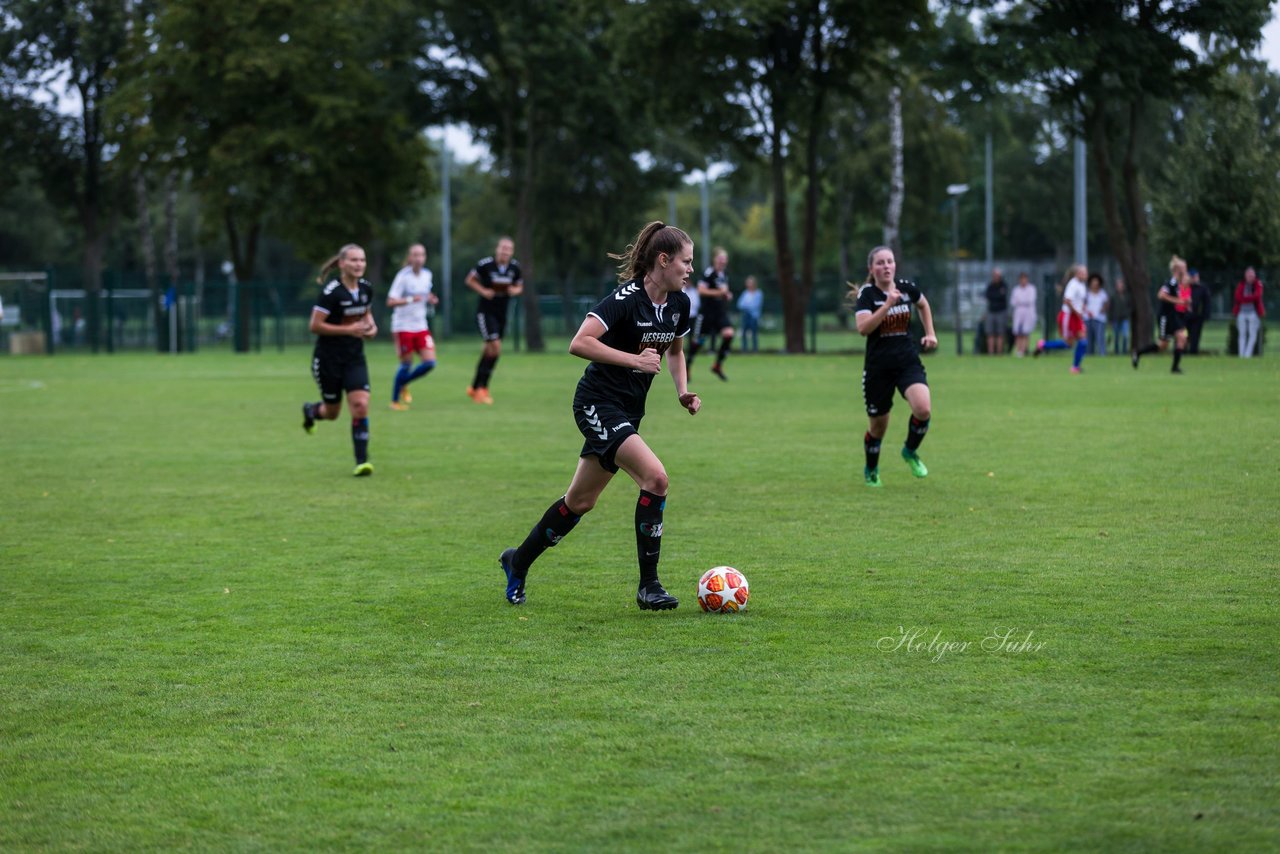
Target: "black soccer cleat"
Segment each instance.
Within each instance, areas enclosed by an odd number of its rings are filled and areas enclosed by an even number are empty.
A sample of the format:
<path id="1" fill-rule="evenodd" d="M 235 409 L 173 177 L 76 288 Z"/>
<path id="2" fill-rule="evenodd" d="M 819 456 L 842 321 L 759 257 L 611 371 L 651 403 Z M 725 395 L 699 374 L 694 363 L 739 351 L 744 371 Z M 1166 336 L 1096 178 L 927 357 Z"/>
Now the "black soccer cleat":
<path id="1" fill-rule="evenodd" d="M 507 577 L 506 598 L 511 605 L 521 605 L 526 601 L 525 591 L 525 581 L 515 576 L 513 561 L 516 552 L 516 548 L 508 548 L 501 553 L 499 563 Z"/>
<path id="2" fill-rule="evenodd" d="M 652 610 L 656 611 L 677 609 L 679 603 L 679 599 L 667 592 L 660 584 L 656 582 L 649 586 L 643 586 L 639 588 L 636 598 L 637 604 L 641 610 Z"/>
<path id="3" fill-rule="evenodd" d="M 303 421 L 302 426 L 305 432 L 309 434 L 314 433 L 315 425 L 315 421 L 313 417 L 311 407 L 309 403 L 304 403 L 302 406 Z"/>
<path id="4" fill-rule="evenodd" d="M 716 362 L 711 369 L 712 373 L 719 377 L 723 381 L 728 381 L 727 377 L 724 373 L 720 364 Z"/>

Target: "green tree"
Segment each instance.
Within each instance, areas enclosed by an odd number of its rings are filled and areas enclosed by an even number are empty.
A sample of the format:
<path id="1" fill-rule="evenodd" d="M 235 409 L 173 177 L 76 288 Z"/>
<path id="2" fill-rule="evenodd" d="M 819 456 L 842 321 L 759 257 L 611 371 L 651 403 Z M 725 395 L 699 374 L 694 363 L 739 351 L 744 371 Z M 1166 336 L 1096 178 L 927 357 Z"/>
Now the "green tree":
<path id="1" fill-rule="evenodd" d="M 1045 92 L 1065 123 L 1074 124 L 1088 141 L 1110 245 L 1133 292 L 1149 293 L 1151 277 L 1147 266 L 1150 243 L 1144 186 L 1155 165 L 1143 156 L 1159 104 L 1178 101 L 1199 93 L 1208 93 L 1227 58 L 1255 45 L 1270 14 L 1270 0 L 1205 0 L 1195 3 L 1154 0 L 1033 0 L 1019 5 L 998 4 L 1001 13 L 991 15 L 989 62 L 1001 65 L 1007 80 L 1028 84 Z M 1134 344 L 1150 341 L 1152 333 L 1151 305 L 1143 298 L 1135 301 Z M 1219 46 L 1214 53 L 1198 52 L 1190 42 L 1194 39 Z"/>
<path id="2" fill-rule="evenodd" d="M 795 353 L 804 350 L 805 319 L 813 287 L 823 167 L 823 144 L 832 116 L 831 104 L 836 94 L 854 91 L 883 73 L 884 45 L 905 46 L 931 24 L 924 0 L 887 4 L 862 0 L 759 0 L 692 3 L 685 0 L 662 0 L 629 6 L 620 15 L 622 44 L 631 49 L 637 74 L 665 82 L 664 96 L 655 102 L 665 108 L 676 98 L 693 105 L 689 119 L 691 133 L 710 149 L 726 148 L 740 160 L 768 164 L 778 286 L 783 308 L 786 350 Z M 799 258 L 797 262 L 789 202 L 796 177 L 800 202 Z"/>
<path id="3" fill-rule="evenodd" d="M 1260 64 L 1248 63 L 1236 68 L 1224 78 L 1221 93 L 1193 98 L 1171 113 L 1171 145 L 1159 171 L 1152 195 L 1154 240 L 1168 251 L 1176 251 L 1202 266 L 1223 269 L 1280 264 L 1280 111 L 1280 76 Z"/>
<path id="4" fill-rule="evenodd" d="M 100 289 L 106 237 L 122 188 L 121 177 L 113 173 L 111 154 L 105 139 L 104 106 L 119 80 L 111 71 L 123 58 L 127 41 L 127 3 L 116 0 L 72 2 L 65 0 L 8 0 L 0 14 L 0 47 L 5 57 L 0 68 L 0 154 L 5 162 L 32 166 L 47 197 L 54 205 L 75 211 L 80 231 L 84 286 L 92 293 Z M 98 347 L 96 317 L 90 317 L 91 347 Z"/>
<path id="5" fill-rule="evenodd" d="M 647 177 L 632 155 L 648 146 L 652 134 L 638 118 L 637 100 L 647 95 L 642 88 L 622 85 L 617 67 L 630 58 L 611 55 L 608 35 L 612 9 L 592 0 L 556 0 L 532 4 L 515 0 L 448 3 L 441 17 L 438 47 L 447 51 L 449 72 L 443 82 L 450 115 L 468 124 L 495 154 L 497 171 L 506 188 L 517 250 L 525 276 L 524 312 L 528 348 L 537 351 L 545 348 L 539 300 L 545 281 L 559 277 L 566 289 L 571 275 L 589 269 L 599 276 L 600 263 L 606 251 L 618 249 L 619 235 L 635 233 L 635 198 L 645 192 Z"/>
<path id="6" fill-rule="evenodd" d="M 227 1 L 215 4 L 174 0 L 162 6 L 148 28 L 137 30 L 139 59 L 112 105 L 124 148 L 171 159 L 176 167 L 188 171 L 202 199 L 203 220 L 223 230 L 238 280 L 251 282 L 264 229 L 289 241 L 301 253 L 319 260 L 350 241 L 367 242 L 428 189 L 427 146 L 418 130 L 430 115 L 430 105 L 417 87 L 422 30 L 409 3 L 398 0 Z M 250 302 L 242 298 L 238 314 L 238 347 L 247 349 Z"/>

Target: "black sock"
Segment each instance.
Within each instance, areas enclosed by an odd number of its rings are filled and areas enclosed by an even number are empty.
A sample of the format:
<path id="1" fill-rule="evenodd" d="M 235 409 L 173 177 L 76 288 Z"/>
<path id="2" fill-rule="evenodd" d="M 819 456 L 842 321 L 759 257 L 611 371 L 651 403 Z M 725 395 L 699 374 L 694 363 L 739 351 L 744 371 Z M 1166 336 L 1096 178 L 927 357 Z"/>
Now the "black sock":
<path id="1" fill-rule="evenodd" d="M 356 463 L 362 464 L 368 461 L 369 422 L 367 418 L 352 418 L 352 437 Z"/>
<path id="2" fill-rule="evenodd" d="M 313 420 L 321 420 L 320 411 L 322 404 L 320 401 L 315 403 L 306 403 L 305 406 L 307 417 Z"/>
<path id="3" fill-rule="evenodd" d="M 721 338 L 721 341 L 716 360 L 717 364 L 722 364 L 725 358 L 731 349 L 733 338 L 725 336 Z"/>
<path id="4" fill-rule="evenodd" d="M 574 528 L 581 518 L 568 509 L 564 496 L 550 506 L 517 549 L 512 562 L 514 574 L 517 578 L 524 579 L 530 566 L 546 549 L 555 545 Z"/>
<path id="5" fill-rule="evenodd" d="M 657 570 L 660 554 L 665 497 L 641 489 L 637 503 L 635 514 L 637 549 L 640 573 L 640 586 L 644 587 L 659 582 Z"/>
<path id="6" fill-rule="evenodd" d="M 1153 343 L 1141 348 L 1138 352 L 1139 356 L 1151 353 L 1158 352 L 1159 348 L 1157 344 Z"/>
<path id="7" fill-rule="evenodd" d="M 698 340 L 694 339 L 690 344 L 688 350 L 685 355 L 686 361 L 686 371 L 691 370 L 693 359 L 700 350 L 701 346 Z"/>
<path id="8" fill-rule="evenodd" d="M 864 436 L 864 449 L 866 457 L 866 468 L 870 470 L 874 470 L 878 468 L 878 464 L 881 447 L 881 439 L 873 436 L 867 431 Z"/>
<path id="9" fill-rule="evenodd" d="M 928 431 L 930 419 L 918 420 L 915 416 L 911 416 L 905 445 L 909 451 L 915 452 L 920 445 Z"/>
<path id="10" fill-rule="evenodd" d="M 478 363 L 474 380 L 472 386 L 477 389 L 482 388 L 487 388 L 495 365 L 497 361 L 497 357 L 482 356 Z"/>
<path id="11" fill-rule="evenodd" d="M 1182 348 L 1175 348 L 1173 358 L 1172 370 L 1178 370 L 1184 351 Z"/>

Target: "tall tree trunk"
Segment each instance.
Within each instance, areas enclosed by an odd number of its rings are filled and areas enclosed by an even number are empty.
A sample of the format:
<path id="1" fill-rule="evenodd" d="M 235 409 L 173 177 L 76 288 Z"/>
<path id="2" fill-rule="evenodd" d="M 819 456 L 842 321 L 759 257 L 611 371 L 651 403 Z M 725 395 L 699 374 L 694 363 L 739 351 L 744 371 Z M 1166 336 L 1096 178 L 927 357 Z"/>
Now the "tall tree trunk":
<path id="1" fill-rule="evenodd" d="M 534 211 L 536 179 L 536 144 L 535 109 L 530 101 L 525 108 L 525 133 L 517 208 L 517 225 L 516 242 L 522 258 L 521 267 L 524 282 L 523 303 L 526 321 L 526 347 L 531 352 L 544 352 L 545 346 L 535 269 L 534 248 Z"/>
<path id="2" fill-rule="evenodd" d="M 820 187 L 819 162 L 820 133 L 824 104 L 825 87 L 820 88 L 812 106 L 805 157 L 805 173 L 806 181 L 802 238 L 801 272 L 797 288 L 797 298 L 807 312 L 812 300 L 815 272 L 816 238 Z M 803 350 L 803 319 L 801 325 L 801 347 Z"/>
<path id="3" fill-rule="evenodd" d="M 88 294 L 88 315 L 86 322 L 91 350 L 96 353 L 100 347 L 100 325 L 99 308 L 106 237 L 100 211 L 102 190 L 101 161 L 102 138 L 96 85 L 90 84 L 77 84 L 82 104 L 82 122 L 84 138 L 84 184 L 80 199 L 79 212 L 83 235 L 82 265 L 84 273 L 84 287 Z"/>
<path id="4" fill-rule="evenodd" d="M 251 282 L 256 262 L 256 251 L 260 228 L 260 221 L 254 217 L 242 242 L 241 236 L 233 212 L 228 208 L 224 213 L 224 218 L 233 267 L 237 279 L 235 316 L 235 352 L 246 352 L 250 350 L 250 337 L 252 317 L 252 299 Z"/>
<path id="5" fill-rule="evenodd" d="M 804 327 L 807 305 L 796 284 L 794 259 L 790 243 L 786 165 L 782 144 L 780 126 L 776 118 L 770 131 L 772 149 L 770 159 L 776 261 L 780 295 L 782 303 L 785 348 L 788 353 L 803 353 L 805 346 Z"/>
<path id="6" fill-rule="evenodd" d="M 146 288 L 150 291 L 149 303 L 151 307 L 157 349 L 161 352 L 166 351 L 165 340 L 167 326 L 165 318 L 163 301 L 157 275 L 157 260 L 150 211 L 149 195 L 146 177 L 140 164 L 135 164 L 131 174 L 135 196 L 137 235 L 140 252 L 142 256 Z"/>
<path id="7" fill-rule="evenodd" d="M 1087 135 L 1092 139 L 1090 149 L 1096 168 L 1109 243 L 1121 267 L 1132 300 L 1132 345 L 1137 349 L 1152 341 L 1153 329 L 1149 271 L 1147 267 L 1148 232 L 1136 167 L 1136 145 L 1141 116 L 1141 104 L 1136 100 L 1130 103 L 1128 137 L 1122 169 L 1127 210 L 1122 211 L 1115 185 L 1115 176 L 1109 148 L 1109 126 L 1104 107 L 1095 107 L 1086 118 Z M 1130 226 L 1133 230 L 1133 238 L 1129 233 Z"/>
<path id="8" fill-rule="evenodd" d="M 179 277 L 178 256 L 177 176 L 176 170 L 171 168 L 166 171 L 164 181 L 164 203 L 165 237 L 163 255 L 167 288 L 173 291 L 174 304 L 170 311 L 178 311 L 178 281 Z M 172 350 L 186 350 L 186 345 L 181 343 L 183 335 L 183 323 L 170 324 L 170 329 L 176 331 L 177 342 L 170 342 Z"/>
<path id="9" fill-rule="evenodd" d="M 894 84 L 889 91 L 890 178 L 889 195 L 883 232 L 884 243 L 893 250 L 895 257 L 901 258 L 900 226 L 905 192 L 904 165 L 904 143 L 902 109 L 902 88 Z"/>
<path id="10" fill-rule="evenodd" d="M 170 287 L 176 287 L 179 279 L 178 255 L 179 251 L 177 204 L 178 195 L 176 170 L 171 168 L 166 174 L 164 191 L 165 197 L 164 211 L 165 221 L 165 243 L 164 260 L 167 282 Z"/>

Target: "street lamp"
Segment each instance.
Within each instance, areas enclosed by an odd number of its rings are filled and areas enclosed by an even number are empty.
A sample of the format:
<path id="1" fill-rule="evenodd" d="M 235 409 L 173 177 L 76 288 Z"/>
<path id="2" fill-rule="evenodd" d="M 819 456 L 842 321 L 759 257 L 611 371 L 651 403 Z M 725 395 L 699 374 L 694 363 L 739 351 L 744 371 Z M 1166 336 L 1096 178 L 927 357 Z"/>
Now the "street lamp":
<path id="1" fill-rule="evenodd" d="M 969 184 L 953 184 L 947 186 L 947 192 L 951 199 L 953 234 L 953 259 L 955 267 L 955 280 L 954 299 L 955 321 L 956 349 L 957 357 L 963 354 L 963 333 L 961 321 L 960 302 L 960 274 L 958 224 L 958 198 L 969 190 Z"/>

